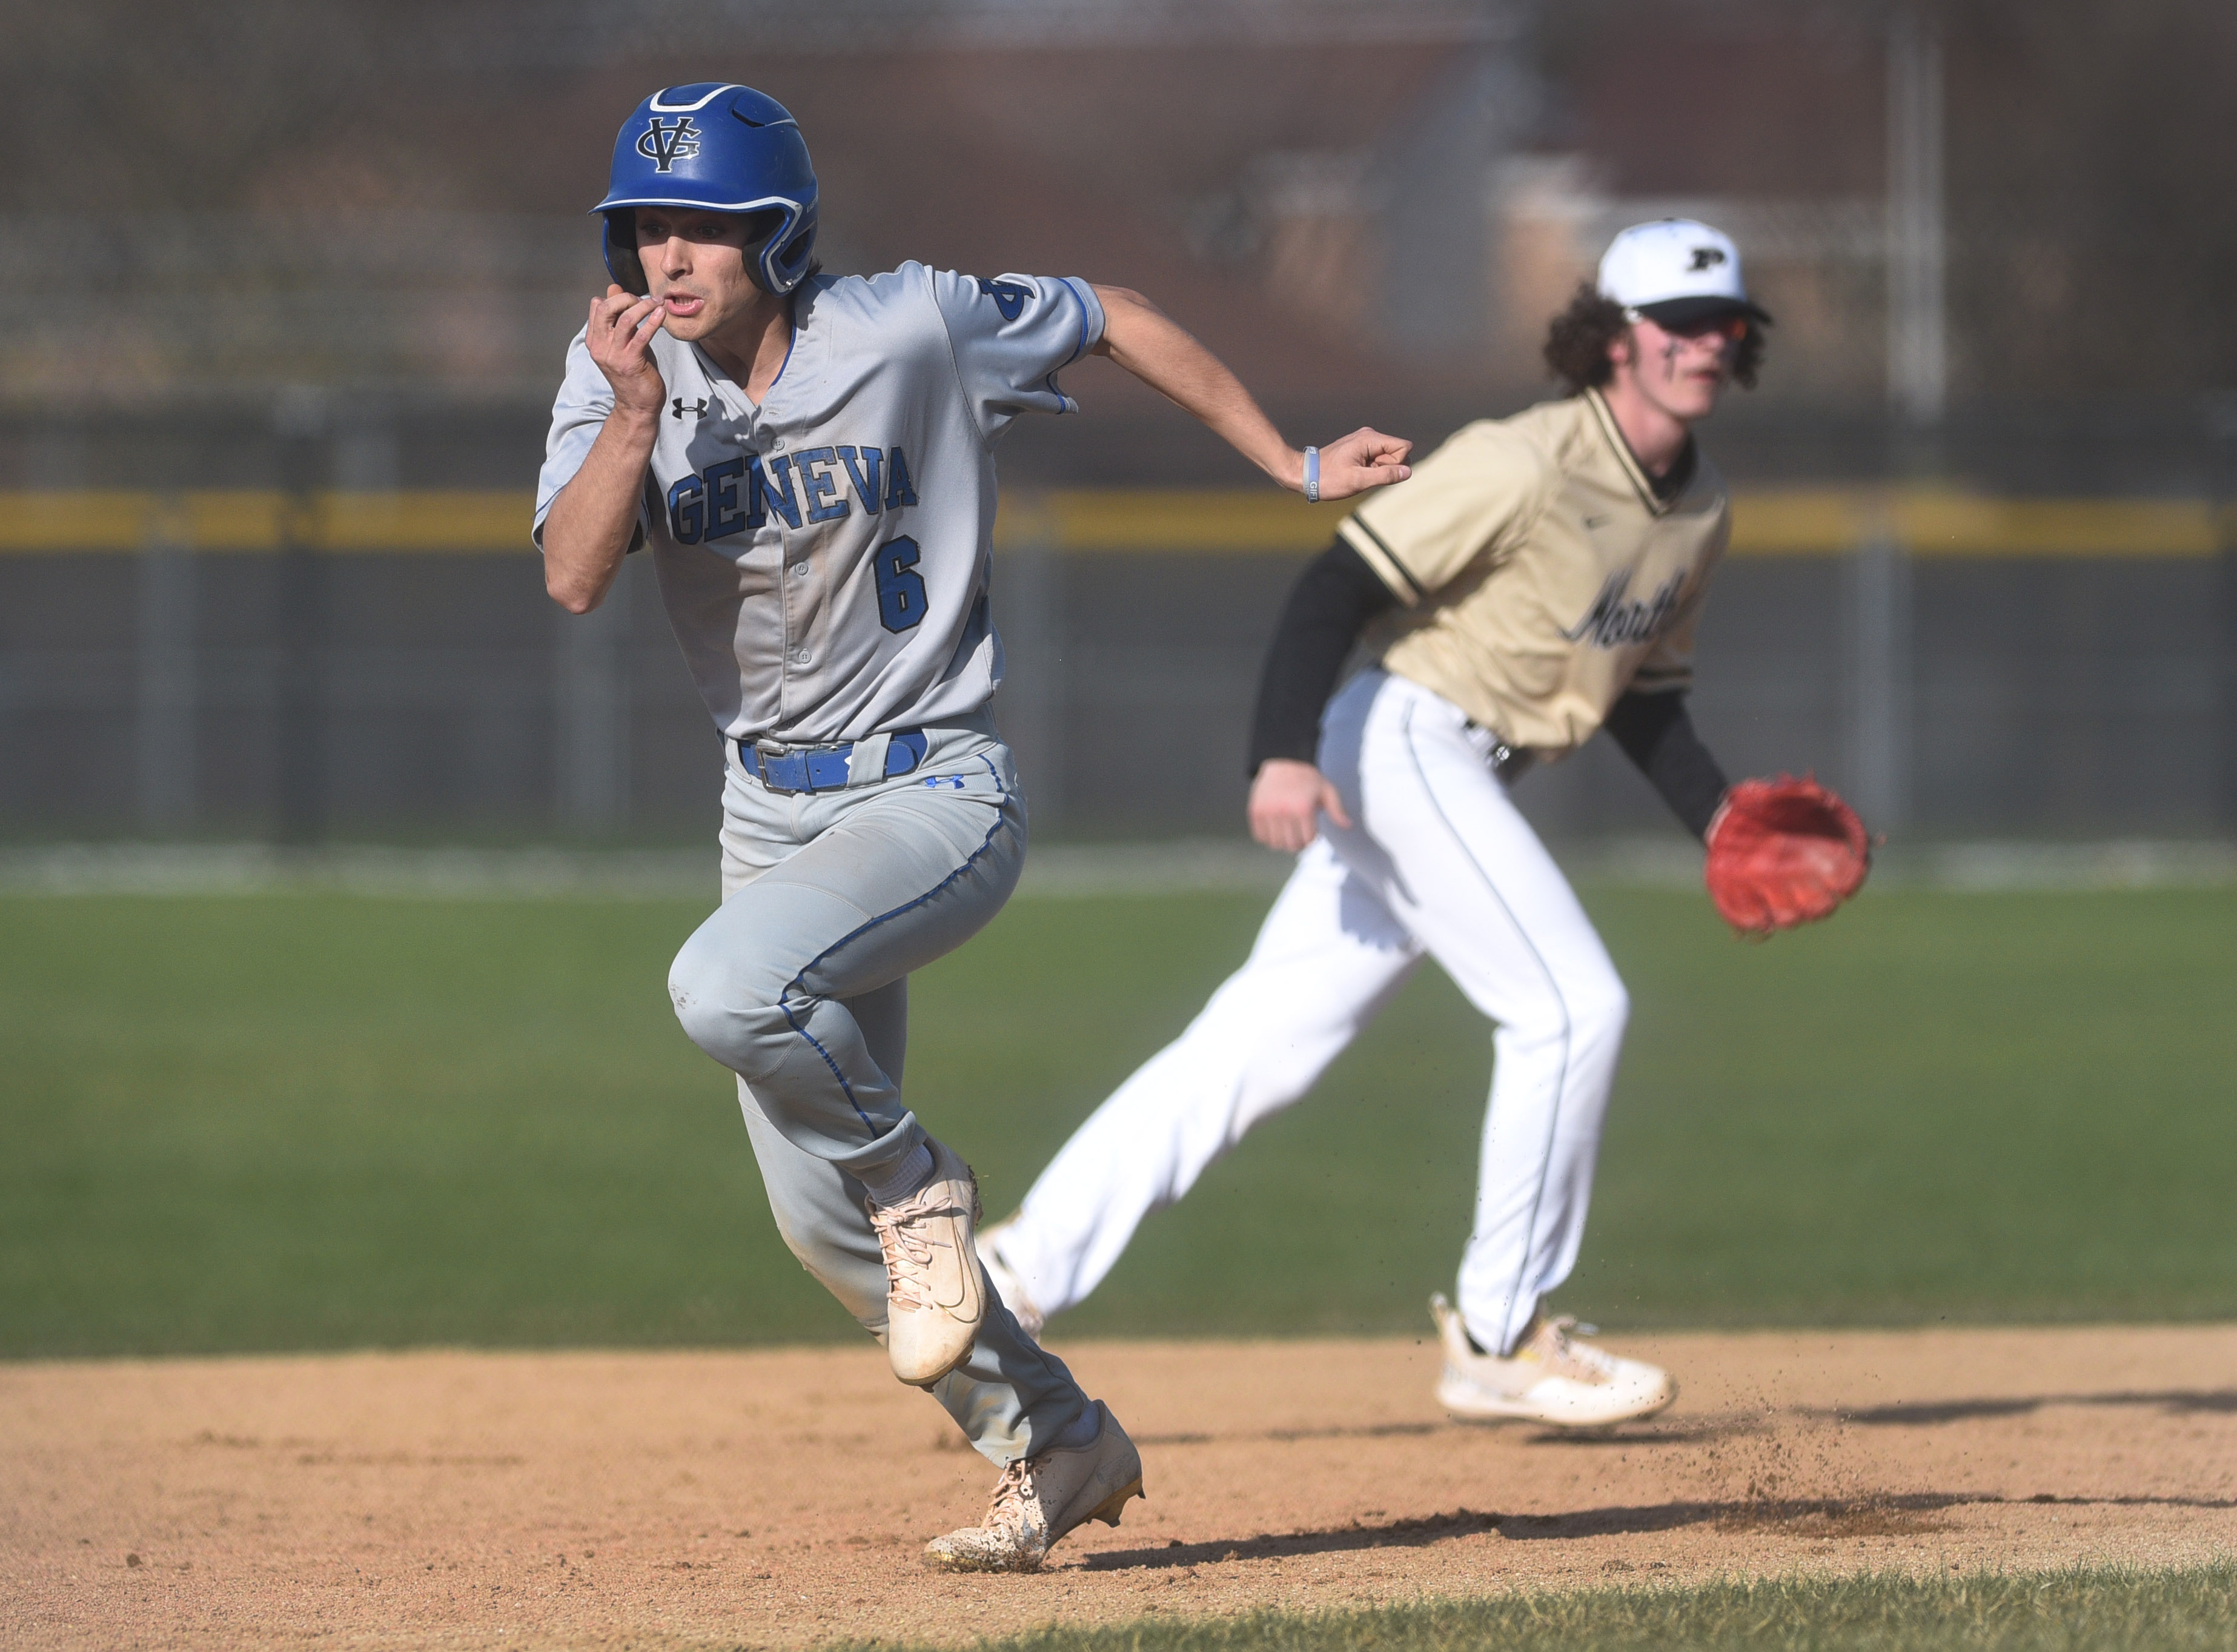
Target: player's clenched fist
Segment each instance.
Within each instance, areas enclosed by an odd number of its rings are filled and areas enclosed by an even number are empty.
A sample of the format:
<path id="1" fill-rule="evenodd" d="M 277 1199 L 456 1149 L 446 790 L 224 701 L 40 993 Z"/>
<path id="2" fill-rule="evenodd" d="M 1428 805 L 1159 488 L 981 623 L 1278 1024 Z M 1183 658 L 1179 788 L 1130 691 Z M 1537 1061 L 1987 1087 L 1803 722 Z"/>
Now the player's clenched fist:
<path id="1" fill-rule="evenodd" d="M 658 415 L 665 393 L 663 380 L 650 355 L 650 341 L 665 314 L 658 301 L 630 294 L 619 285 L 610 285 L 605 294 L 591 302 L 587 326 L 586 345 L 592 360 L 614 389 L 617 409 Z"/>
<path id="2" fill-rule="evenodd" d="M 1303 466 L 1298 489 L 1322 501 L 1343 499 L 1376 488 L 1406 479 L 1412 473 L 1406 462 L 1413 443 L 1407 439 L 1386 435 L 1365 426 L 1316 452 L 1316 463 Z"/>

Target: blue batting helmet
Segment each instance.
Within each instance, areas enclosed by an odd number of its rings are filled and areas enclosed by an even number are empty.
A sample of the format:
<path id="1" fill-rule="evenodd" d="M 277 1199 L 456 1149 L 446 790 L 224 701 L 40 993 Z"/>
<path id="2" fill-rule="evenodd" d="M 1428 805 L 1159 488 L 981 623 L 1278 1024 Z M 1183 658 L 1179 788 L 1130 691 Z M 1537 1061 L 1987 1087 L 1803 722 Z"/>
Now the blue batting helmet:
<path id="1" fill-rule="evenodd" d="M 703 83 L 665 89 L 646 99 L 624 124 L 616 140 L 608 193 L 593 210 L 604 215 L 605 262 L 616 283 L 639 295 L 649 290 L 635 242 L 633 208 L 643 206 L 690 207 L 728 214 L 770 215 L 769 228 L 746 246 L 747 265 L 757 284 L 775 295 L 789 294 L 808 272 L 816 227 L 817 187 L 805 141 L 791 115 L 773 98 L 741 84 Z"/>

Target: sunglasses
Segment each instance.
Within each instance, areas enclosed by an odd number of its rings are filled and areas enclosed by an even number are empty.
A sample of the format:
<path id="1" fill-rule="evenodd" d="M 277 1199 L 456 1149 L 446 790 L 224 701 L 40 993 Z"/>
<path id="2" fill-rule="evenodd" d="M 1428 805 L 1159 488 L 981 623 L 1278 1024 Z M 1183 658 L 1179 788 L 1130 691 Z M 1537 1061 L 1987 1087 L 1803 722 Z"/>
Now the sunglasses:
<path id="1" fill-rule="evenodd" d="M 1733 344 L 1740 343 L 1749 335 L 1752 323 L 1747 315 L 1736 313 L 1729 315 L 1712 317 L 1680 325 L 1662 324 L 1665 332 L 1690 340 L 1705 340 L 1714 336 Z"/>

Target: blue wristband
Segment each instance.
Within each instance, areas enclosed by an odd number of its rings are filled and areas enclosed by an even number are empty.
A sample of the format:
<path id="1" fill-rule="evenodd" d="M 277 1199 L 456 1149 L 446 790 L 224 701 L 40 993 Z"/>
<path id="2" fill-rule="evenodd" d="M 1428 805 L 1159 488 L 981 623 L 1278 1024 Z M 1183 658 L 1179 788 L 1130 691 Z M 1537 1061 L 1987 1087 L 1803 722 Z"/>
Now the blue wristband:
<path id="1" fill-rule="evenodd" d="M 1303 495 L 1310 503 L 1320 503 L 1319 486 L 1320 475 L 1319 453 L 1316 446 L 1308 446 L 1303 451 Z"/>

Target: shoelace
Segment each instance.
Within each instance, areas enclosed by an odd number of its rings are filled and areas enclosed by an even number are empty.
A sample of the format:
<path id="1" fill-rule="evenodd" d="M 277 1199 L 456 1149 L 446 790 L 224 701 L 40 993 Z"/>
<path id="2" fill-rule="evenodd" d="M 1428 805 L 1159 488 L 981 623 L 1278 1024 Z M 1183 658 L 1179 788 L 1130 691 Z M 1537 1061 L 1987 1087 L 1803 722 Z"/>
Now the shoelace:
<path id="1" fill-rule="evenodd" d="M 1029 1463 L 1024 1459 L 1005 1465 L 993 1496 L 985 1523 L 988 1528 L 1006 1527 L 1022 1530 L 1026 1523 L 1026 1500 L 1031 1491 Z"/>
<path id="2" fill-rule="evenodd" d="M 889 1301 L 904 1311 L 915 1311 L 927 1305 L 929 1296 L 927 1276 L 935 1249 L 942 1243 L 915 1227 L 919 1219 L 947 1208 L 912 1199 L 890 1207 L 870 1205 L 870 1217 L 880 1243 L 889 1282 Z"/>
<path id="3" fill-rule="evenodd" d="M 1609 1379 L 1613 1367 L 1607 1355 L 1575 1339 L 1572 1332 L 1582 1333 L 1574 1318 L 1564 1316 L 1546 1321 L 1534 1340 L 1534 1358 L 1556 1374 L 1590 1383 L 1604 1383 Z"/>

